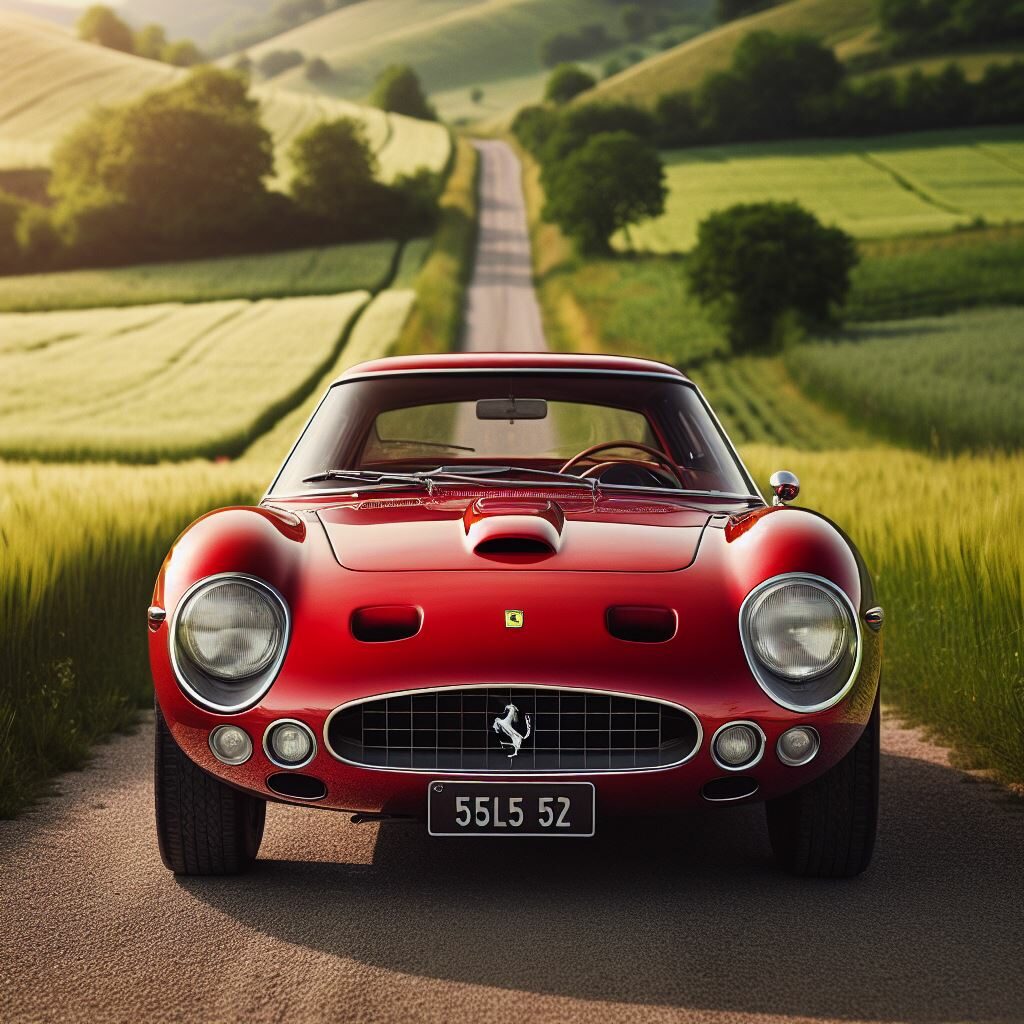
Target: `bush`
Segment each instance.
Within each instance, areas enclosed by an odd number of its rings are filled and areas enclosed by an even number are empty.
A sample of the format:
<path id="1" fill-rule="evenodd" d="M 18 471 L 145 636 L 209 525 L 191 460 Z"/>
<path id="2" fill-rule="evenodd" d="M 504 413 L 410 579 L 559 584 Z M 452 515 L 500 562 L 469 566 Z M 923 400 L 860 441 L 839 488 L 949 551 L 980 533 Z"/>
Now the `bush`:
<path id="1" fill-rule="evenodd" d="M 554 128 L 549 134 L 540 154 L 543 163 L 560 160 L 581 147 L 594 135 L 612 132 L 627 132 L 642 139 L 654 139 L 657 131 L 657 123 L 652 113 L 627 103 L 590 103 L 569 108 L 558 117 Z"/>
<path id="2" fill-rule="evenodd" d="M 896 52 L 921 52 L 971 43 L 999 42 L 1024 35 L 1024 6 L 1000 0 L 878 0 L 878 17 Z"/>
<path id="3" fill-rule="evenodd" d="M 205 58 L 202 52 L 191 40 L 182 39 L 168 44 L 163 51 L 162 60 L 166 63 L 180 67 L 192 67 L 203 63 Z"/>
<path id="4" fill-rule="evenodd" d="M 42 206 L 34 204 L 27 204 L 24 209 L 16 227 L 16 238 L 20 254 L 21 266 L 28 270 L 41 270 L 50 268 L 58 264 L 61 250 L 61 242 L 49 210 Z"/>
<path id="5" fill-rule="evenodd" d="M 581 93 L 593 87 L 596 83 L 596 79 L 588 72 L 577 65 L 566 63 L 557 66 L 549 77 L 545 88 L 545 99 L 560 104 L 565 103 Z"/>
<path id="6" fill-rule="evenodd" d="M 576 32 L 561 32 L 553 34 L 542 41 L 540 57 L 544 66 L 552 68 L 562 63 L 575 61 L 593 56 L 609 49 L 613 46 L 613 41 L 608 35 L 604 26 L 598 22 L 581 26 Z"/>
<path id="7" fill-rule="evenodd" d="M 781 344 L 786 318 L 793 316 L 802 327 L 811 329 L 833 324 L 849 290 L 850 273 L 857 261 L 855 242 L 843 230 L 822 226 L 815 216 L 795 203 L 768 203 L 739 204 L 710 215 L 699 226 L 697 244 L 685 264 L 691 290 L 701 303 L 712 308 L 723 320 L 731 345 L 736 352 L 777 349 Z"/>
<path id="8" fill-rule="evenodd" d="M 304 75 L 307 80 L 315 82 L 329 79 L 333 76 L 333 72 L 330 66 L 323 58 L 317 57 L 308 60 L 304 69 Z"/>
<path id="9" fill-rule="evenodd" d="M 611 236 L 628 225 L 663 212 L 666 189 L 662 162 L 654 146 L 626 131 L 596 133 L 583 145 L 560 160 L 544 164 L 542 182 L 546 195 L 543 218 L 558 224 L 583 253 L 607 253 Z"/>
<path id="10" fill-rule="evenodd" d="M 115 12 L 111 7 L 104 5 L 93 5 L 82 14 L 75 25 L 80 39 L 113 49 L 129 53 L 134 52 L 134 41 L 132 30 Z"/>
<path id="11" fill-rule="evenodd" d="M 23 201 L 0 191 L 0 273 L 9 273 L 19 268 L 20 249 L 17 237 L 17 227 L 25 205 Z"/>
<path id="12" fill-rule="evenodd" d="M 539 156 L 544 146 L 558 125 L 558 115 L 548 107 L 537 105 L 531 105 L 520 109 L 511 122 L 511 130 L 522 146 L 535 156 Z"/>
<path id="13" fill-rule="evenodd" d="M 166 33 L 163 27 L 157 24 L 148 24 L 134 34 L 134 51 L 140 56 L 154 60 L 162 60 L 164 52 L 168 44 Z"/>
<path id="14" fill-rule="evenodd" d="M 767 9 L 778 4 L 781 0 L 716 0 L 715 7 L 715 17 L 718 22 L 723 23 L 737 19 L 759 11 Z"/>
<path id="15" fill-rule="evenodd" d="M 383 110 L 425 120 L 437 120 L 437 113 L 428 101 L 417 75 L 409 65 L 392 65 L 384 70 L 377 78 L 371 99 L 371 103 Z"/>
<path id="16" fill-rule="evenodd" d="M 275 77 L 292 68 L 302 65 L 305 60 L 304 55 L 299 50 L 272 50 L 260 57 L 255 64 L 262 77 L 269 79 Z"/>

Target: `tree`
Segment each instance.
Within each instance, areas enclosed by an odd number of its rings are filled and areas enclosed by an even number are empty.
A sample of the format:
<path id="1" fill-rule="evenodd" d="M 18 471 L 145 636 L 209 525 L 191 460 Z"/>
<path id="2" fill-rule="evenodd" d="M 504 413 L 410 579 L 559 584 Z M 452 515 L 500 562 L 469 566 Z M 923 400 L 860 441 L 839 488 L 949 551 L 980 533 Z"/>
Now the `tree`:
<path id="1" fill-rule="evenodd" d="M 26 268 L 34 270 L 46 269 L 56 263 L 61 247 L 60 239 L 49 211 L 46 207 L 36 204 L 26 204 L 17 225 L 16 235 L 21 257 Z"/>
<path id="2" fill-rule="evenodd" d="M 264 181 L 273 171 L 272 139 L 260 121 L 258 103 L 248 96 L 246 79 L 234 73 L 203 66 L 170 89 L 148 93 L 132 104 L 94 111 L 55 148 L 50 192 L 56 200 L 55 221 L 70 244 L 87 252 L 96 247 L 97 258 L 109 261 L 219 249 L 251 234 L 264 215 L 267 193 Z"/>
<path id="3" fill-rule="evenodd" d="M 647 28 L 647 14 L 639 4 L 631 3 L 622 8 L 620 12 L 620 22 L 627 38 L 635 41 L 643 37 Z"/>
<path id="4" fill-rule="evenodd" d="M 724 23 L 763 10 L 775 5 L 780 0 L 716 0 L 715 9 L 715 14 L 717 22 Z"/>
<path id="5" fill-rule="evenodd" d="M 519 109 L 511 123 L 511 130 L 519 142 L 532 154 L 538 157 L 558 124 L 559 118 L 555 111 L 548 107 L 540 105 L 528 105 Z"/>
<path id="6" fill-rule="evenodd" d="M 18 223 L 25 205 L 23 201 L 0 191 L 0 273 L 9 273 L 18 269 L 20 250 L 16 234 Z"/>
<path id="7" fill-rule="evenodd" d="M 192 67 L 202 63 L 206 59 L 201 51 L 191 40 L 183 39 L 168 44 L 164 49 L 161 59 L 166 63 L 181 67 Z"/>
<path id="8" fill-rule="evenodd" d="M 407 65 L 392 65 L 381 72 L 377 79 L 371 99 L 371 103 L 383 110 L 425 120 L 437 120 L 437 113 L 428 101 L 417 76 L 413 69 Z"/>
<path id="9" fill-rule="evenodd" d="M 297 205 L 303 212 L 328 222 L 346 222 L 359 215 L 367 195 L 376 185 L 377 164 L 362 123 L 350 118 L 339 119 L 315 124 L 297 137 L 292 144 L 289 154 L 294 170 L 290 191 Z"/>
<path id="10" fill-rule="evenodd" d="M 575 64 L 564 63 L 557 66 L 548 78 L 545 91 L 545 99 L 560 104 L 568 102 L 572 98 L 593 87 L 596 83 L 596 79 L 587 71 Z"/>
<path id="11" fill-rule="evenodd" d="M 164 52 L 168 45 L 166 33 L 163 27 L 157 24 L 148 24 L 134 34 L 134 51 L 140 56 L 154 60 L 163 60 Z"/>
<path id="12" fill-rule="evenodd" d="M 333 76 L 333 72 L 329 64 L 322 57 L 315 57 L 307 61 L 304 70 L 304 75 L 307 80 L 315 82 L 328 80 Z"/>
<path id="13" fill-rule="evenodd" d="M 654 146 L 627 131 L 597 133 L 565 158 L 545 164 L 541 179 L 547 196 L 543 211 L 544 220 L 556 222 L 584 254 L 608 252 L 611 235 L 631 224 L 663 212 L 666 189 L 662 162 Z"/>
<path id="14" fill-rule="evenodd" d="M 850 272 L 858 260 L 854 241 L 843 230 L 823 226 L 815 216 L 795 203 L 767 203 L 738 204 L 710 215 L 699 225 L 697 245 L 687 259 L 686 271 L 692 291 L 701 303 L 711 307 L 722 319 L 735 352 L 777 348 L 780 344 L 785 315 L 792 315 L 807 328 L 832 324 L 848 293 Z"/>
<path id="15" fill-rule="evenodd" d="M 134 41 L 132 30 L 114 11 L 111 7 L 104 5 L 93 5 L 86 10 L 77 21 L 76 28 L 80 39 L 113 49 L 129 53 L 134 52 Z"/>
<path id="16" fill-rule="evenodd" d="M 256 62 L 256 66 L 262 76 L 269 79 L 281 74 L 285 71 L 303 64 L 305 60 L 304 56 L 299 50 L 272 50 L 261 56 Z"/>
<path id="17" fill-rule="evenodd" d="M 470 96 L 472 102 L 477 105 L 481 104 L 484 98 L 484 90 L 479 86 L 475 86 L 471 89 Z"/>
<path id="18" fill-rule="evenodd" d="M 541 152 L 542 162 L 554 161 L 562 159 L 585 144 L 593 136 L 600 133 L 624 131 L 644 139 L 653 139 L 657 129 L 657 121 L 652 113 L 628 103 L 588 103 L 568 108 L 557 117 Z"/>

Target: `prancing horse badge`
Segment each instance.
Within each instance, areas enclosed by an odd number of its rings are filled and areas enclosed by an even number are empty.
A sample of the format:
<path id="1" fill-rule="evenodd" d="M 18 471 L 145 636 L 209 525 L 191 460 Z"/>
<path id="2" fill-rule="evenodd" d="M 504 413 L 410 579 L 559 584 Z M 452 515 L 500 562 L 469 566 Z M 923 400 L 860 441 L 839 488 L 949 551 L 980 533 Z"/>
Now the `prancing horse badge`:
<path id="1" fill-rule="evenodd" d="M 505 626 L 510 629 L 517 628 L 522 628 L 524 625 L 524 611 L 511 609 L 504 612 L 505 622 Z"/>

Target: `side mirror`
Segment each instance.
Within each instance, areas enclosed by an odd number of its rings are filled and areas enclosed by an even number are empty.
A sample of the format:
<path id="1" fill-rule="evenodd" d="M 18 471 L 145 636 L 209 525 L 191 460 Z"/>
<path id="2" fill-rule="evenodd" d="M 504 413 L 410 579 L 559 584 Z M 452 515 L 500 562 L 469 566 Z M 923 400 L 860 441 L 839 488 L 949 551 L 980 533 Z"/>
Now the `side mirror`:
<path id="1" fill-rule="evenodd" d="M 783 505 L 796 499 L 800 490 L 799 480 L 795 474 L 784 470 L 778 470 L 771 475 L 769 483 L 774 494 L 773 505 L 778 506 Z"/>

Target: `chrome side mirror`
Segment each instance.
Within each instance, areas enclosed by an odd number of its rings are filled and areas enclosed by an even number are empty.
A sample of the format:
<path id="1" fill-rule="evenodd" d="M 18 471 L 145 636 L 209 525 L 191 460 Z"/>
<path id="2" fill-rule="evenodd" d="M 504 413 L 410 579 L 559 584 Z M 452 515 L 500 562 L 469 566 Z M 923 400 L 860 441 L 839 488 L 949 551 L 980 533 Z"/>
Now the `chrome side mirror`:
<path id="1" fill-rule="evenodd" d="M 796 499 L 800 490 L 799 480 L 795 474 L 784 470 L 779 470 L 772 474 L 769 482 L 774 495 L 772 505 L 777 506 L 783 505 Z"/>

